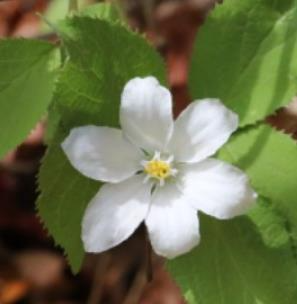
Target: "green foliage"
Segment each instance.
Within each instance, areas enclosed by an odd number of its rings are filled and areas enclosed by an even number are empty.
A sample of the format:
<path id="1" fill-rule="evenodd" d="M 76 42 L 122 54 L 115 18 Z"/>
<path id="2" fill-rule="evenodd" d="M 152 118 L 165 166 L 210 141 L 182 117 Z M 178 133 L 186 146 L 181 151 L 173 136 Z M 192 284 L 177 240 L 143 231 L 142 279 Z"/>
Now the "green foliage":
<path id="1" fill-rule="evenodd" d="M 48 65 L 54 49 L 53 45 L 45 42 L 30 40 L 15 39 L 17 40 L 0 40 L 0 103 L 0 128 L 1 132 L 0 141 L 0 159 L 6 153 L 24 140 L 30 131 L 46 111 L 52 96 L 54 74 L 48 70 Z"/>
<path id="2" fill-rule="evenodd" d="M 182 288 L 190 304 L 212 304 L 217 303 L 240 304 L 293 304 L 297 296 L 297 217 L 295 191 L 297 173 L 296 152 L 296 143 L 288 136 L 278 132 L 267 126 L 260 125 L 244 128 L 218 153 L 218 157 L 239 167 L 249 175 L 253 186 L 259 194 L 259 202 L 247 216 L 228 221 L 219 221 L 200 214 L 202 242 L 193 252 L 168 263 L 168 267 Z M 57 26 L 67 58 L 60 72 L 49 113 L 48 150 L 39 174 L 40 196 L 38 202 L 38 211 L 46 227 L 53 236 L 56 242 L 64 248 L 74 272 L 79 270 L 84 254 L 80 234 L 82 216 L 88 203 L 100 187 L 100 183 L 86 178 L 73 168 L 60 148 L 60 144 L 73 127 L 90 124 L 117 127 L 121 93 L 125 83 L 133 77 L 154 75 L 165 85 L 164 65 L 158 54 L 147 44 L 143 38 L 117 23 L 119 16 L 113 6 L 99 4 L 81 11 L 78 16 L 66 19 Z M 296 91 L 297 62 L 296 33 L 297 10 L 293 8 L 293 0 L 246 0 L 240 1 L 226 0 L 224 4 L 216 9 L 199 34 L 194 54 L 190 80 L 192 92 L 195 98 L 218 97 L 241 116 L 242 126 L 254 123 L 290 100 Z"/>
<path id="3" fill-rule="evenodd" d="M 96 3 L 98 4 L 91 5 L 84 8 L 80 13 L 80 15 L 84 16 L 95 17 L 106 20 L 113 21 L 117 21 L 121 20 L 121 15 L 119 10 L 115 5 L 108 3 Z"/>
<path id="4" fill-rule="evenodd" d="M 289 136 L 276 131 L 268 126 L 260 125 L 243 130 L 234 136 L 230 142 L 226 144 L 224 148 L 220 151 L 219 157 L 238 166 L 249 175 L 252 184 L 256 191 L 265 197 L 269 198 L 274 208 L 276 208 L 281 215 L 285 216 L 288 222 L 288 229 L 292 230 L 294 239 L 297 239 L 297 215 L 296 204 L 297 200 L 296 195 L 297 165 L 296 159 L 297 151 L 297 143 Z"/>
<path id="5" fill-rule="evenodd" d="M 218 303 L 239 304 L 294 304 L 297 296 L 297 267 L 296 262 L 292 257 L 289 243 L 278 249 L 269 248 L 264 246 L 254 227 L 246 218 L 242 217 L 229 221 L 221 221 L 200 215 L 202 240 L 200 245 L 190 253 L 167 263 L 169 269 L 174 276 L 184 292 L 189 304 L 214 304 Z"/>
<path id="6" fill-rule="evenodd" d="M 91 124 L 115 127 L 119 124 L 118 116 L 121 92 L 126 82 L 132 78 L 138 76 L 155 75 L 163 84 L 165 80 L 165 73 L 164 66 L 160 57 L 147 43 L 144 39 L 121 26 L 97 19 L 86 17 L 75 17 L 65 21 L 60 27 L 60 34 L 69 54 L 69 59 L 64 67 L 58 80 L 50 115 L 51 122 L 50 135 L 50 147 L 42 165 L 39 176 L 39 181 L 42 194 L 38 201 L 39 213 L 46 226 L 59 245 L 63 246 L 68 256 L 71 265 L 74 271 L 79 271 L 83 255 L 83 251 L 80 236 L 80 227 L 82 215 L 87 204 L 99 188 L 99 183 L 91 181 L 72 168 L 60 148 L 60 144 L 71 128 L 81 125 Z"/>
<path id="7" fill-rule="evenodd" d="M 38 200 L 38 207 L 41 220 L 45 222 L 45 226 L 48 228 L 56 243 L 62 245 L 68 255 L 69 262 L 72 266 L 74 272 L 78 271 L 84 256 L 84 252 L 80 238 L 80 228 L 82 215 L 88 203 L 92 197 L 99 189 L 99 183 L 85 178 L 76 171 L 65 159 L 65 156 L 58 144 L 50 147 L 43 162 L 39 176 L 39 186 L 41 190 L 41 194 Z"/>
<path id="8" fill-rule="evenodd" d="M 95 17 L 111 21 L 117 21 L 121 19 L 119 10 L 116 6 L 110 3 L 99 3 L 92 5 L 87 5 L 87 0 L 79 0 L 78 3 L 79 10 L 77 12 L 73 11 L 70 13 L 79 16 L 86 16 Z M 55 0 L 50 3 L 48 8 L 44 16 L 49 22 L 55 26 L 69 15 L 69 0 Z M 52 31 L 52 28 L 45 22 L 41 26 L 41 31 L 45 33 Z"/>
<path id="9" fill-rule="evenodd" d="M 297 272 L 296 246 L 297 234 L 296 185 L 297 175 L 297 145 L 290 137 L 261 124 L 253 127 L 244 128 L 232 138 L 219 153 L 218 157 L 239 167 L 249 175 L 252 184 L 260 196 L 257 204 L 248 215 L 254 226 L 243 217 L 227 222 L 220 222 L 203 216 L 201 226 L 202 243 L 195 251 L 168 264 L 170 269 L 186 294 L 188 301 L 195 304 L 232 303 L 262 304 L 295 303 L 297 296 L 296 282 Z M 218 97 L 229 107 L 239 114 L 241 126 L 255 123 L 289 102 L 296 93 L 297 65 L 297 2 L 292 0 L 244 0 L 239 2 L 235 0 L 227 0 L 215 9 L 197 35 L 190 74 L 190 88 L 194 98 Z"/>
<path id="10" fill-rule="evenodd" d="M 230 108 L 239 114 L 241 126 L 252 124 L 272 113 L 278 108 L 290 102 L 297 90 L 297 9 L 296 2 L 292 0 L 278 0 L 274 1 L 266 0 L 227 0 L 216 8 L 198 33 L 193 56 L 190 75 L 190 88 L 194 98 L 218 97 Z"/>
<path id="11" fill-rule="evenodd" d="M 286 303 L 293 304 L 297 296 L 296 282 L 297 276 L 296 244 L 297 234 L 296 188 L 297 172 L 297 165 L 296 161 L 297 149 L 296 143 L 288 136 L 278 132 L 268 126 L 259 125 L 239 131 L 221 150 L 218 157 L 241 168 L 249 175 L 252 185 L 261 196 L 257 205 L 250 211 L 249 216 L 256 226 L 252 226 L 244 217 L 227 222 L 223 222 L 203 216 L 201 224 L 202 243 L 191 253 L 172 262 L 168 263 L 169 268 L 187 296 L 190 303 L 201 304 L 225 303 L 272 304 Z"/>
<path id="12" fill-rule="evenodd" d="M 294 242 L 291 238 L 291 232 L 289 228 L 288 221 L 285 215 L 279 210 L 269 201 L 263 197 L 259 197 L 256 205 L 249 211 L 248 215 L 249 217 L 257 227 L 257 228 L 260 233 L 265 244 L 269 247 L 276 248 L 281 246 L 289 242 Z M 295 255 L 294 250 L 291 254 Z"/>
<path id="13" fill-rule="evenodd" d="M 71 0 L 52 0 L 48 5 L 48 7 L 45 13 L 44 17 L 52 23 L 52 24 L 56 24 L 67 16 L 69 12 L 69 1 Z M 87 0 L 78 0 L 79 8 L 83 10 L 87 4 Z M 53 30 L 45 23 L 43 23 L 41 29 L 44 32 L 48 32 Z"/>

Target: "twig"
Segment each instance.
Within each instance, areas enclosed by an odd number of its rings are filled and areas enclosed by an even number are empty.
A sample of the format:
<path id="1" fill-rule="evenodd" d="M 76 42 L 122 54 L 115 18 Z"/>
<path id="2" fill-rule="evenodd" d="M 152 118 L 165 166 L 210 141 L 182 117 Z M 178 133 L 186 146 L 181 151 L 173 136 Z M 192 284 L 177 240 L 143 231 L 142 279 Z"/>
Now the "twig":
<path id="1" fill-rule="evenodd" d="M 87 304 L 99 304 L 102 297 L 104 279 L 104 275 L 109 267 L 111 259 L 110 253 L 106 253 L 97 257 L 96 262 L 94 276 L 90 294 L 88 299 Z"/>
<path id="2" fill-rule="evenodd" d="M 153 279 L 153 271 L 152 254 L 152 249 L 149 238 L 147 230 L 145 232 L 145 237 L 146 255 L 146 272 L 147 282 L 150 283 Z"/>
<path id="3" fill-rule="evenodd" d="M 145 268 L 141 267 L 135 277 L 132 284 L 131 288 L 130 288 L 126 297 L 123 302 L 123 304 L 134 304 L 138 303 L 143 291 L 143 288 L 146 286 L 147 280 Z"/>

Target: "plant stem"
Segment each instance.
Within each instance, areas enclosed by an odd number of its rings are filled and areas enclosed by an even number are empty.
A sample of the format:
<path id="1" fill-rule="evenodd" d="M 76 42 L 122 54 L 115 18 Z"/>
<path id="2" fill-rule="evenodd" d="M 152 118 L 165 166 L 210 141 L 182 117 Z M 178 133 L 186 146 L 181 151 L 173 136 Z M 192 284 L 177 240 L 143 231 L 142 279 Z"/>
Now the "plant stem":
<path id="1" fill-rule="evenodd" d="M 147 283 L 150 283 L 153 279 L 153 263 L 152 259 L 153 257 L 152 253 L 152 249 L 149 238 L 148 233 L 149 232 L 145 231 L 145 237 L 146 255 L 146 271 Z"/>
<path id="2" fill-rule="evenodd" d="M 70 12 L 74 11 L 78 11 L 78 0 L 69 0 L 69 6 L 68 11 Z"/>

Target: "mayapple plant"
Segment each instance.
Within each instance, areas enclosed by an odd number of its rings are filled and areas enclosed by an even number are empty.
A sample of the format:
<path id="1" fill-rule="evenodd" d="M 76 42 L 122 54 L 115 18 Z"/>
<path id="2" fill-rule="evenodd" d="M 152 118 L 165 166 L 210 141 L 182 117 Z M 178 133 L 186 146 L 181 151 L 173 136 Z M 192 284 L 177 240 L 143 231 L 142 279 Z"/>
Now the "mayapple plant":
<path id="1" fill-rule="evenodd" d="M 52 26 L 59 37 L 60 43 L 54 44 L 44 41 L 25 39 L 4 39 L 0 41 L 0 155 L 3 156 L 22 141 L 40 118 L 47 114 L 46 152 L 38 177 L 40 195 L 37 202 L 37 211 L 44 225 L 59 246 L 63 248 L 74 273 L 79 271 L 85 251 L 102 252 L 126 240 L 143 221 L 146 225 L 153 249 L 158 254 L 166 257 L 166 266 L 180 287 L 188 303 L 193 304 L 241 303 L 254 304 L 294 304 L 297 300 L 297 208 L 296 190 L 297 170 L 297 143 L 289 136 L 267 124 L 265 118 L 290 102 L 297 92 L 297 0 L 226 0 L 213 10 L 199 29 L 193 51 L 189 76 L 189 86 L 193 101 L 173 122 L 171 95 L 167 88 L 165 64 L 156 50 L 140 35 L 132 31 L 122 20 L 117 8 L 109 4 L 93 5 L 72 14 Z"/>

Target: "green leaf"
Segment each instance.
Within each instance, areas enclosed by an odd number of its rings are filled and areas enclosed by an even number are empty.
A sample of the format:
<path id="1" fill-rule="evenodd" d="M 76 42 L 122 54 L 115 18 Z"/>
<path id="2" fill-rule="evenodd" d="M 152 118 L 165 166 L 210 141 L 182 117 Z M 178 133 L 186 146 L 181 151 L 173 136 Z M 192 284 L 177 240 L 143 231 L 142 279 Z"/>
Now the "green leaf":
<path id="1" fill-rule="evenodd" d="M 7 152 L 23 141 L 30 131 L 46 111 L 52 96 L 54 74 L 48 70 L 48 65 L 54 49 L 53 45 L 45 42 L 30 40 L 24 40 L 18 39 L 16 40 L 0 40 L 0 128 L 1 132 L 0 141 L 0 158 L 4 156 Z"/>
<path id="2" fill-rule="evenodd" d="M 83 256 L 83 252 L 80 234 L 80 225 L 85 207 L 99 188 L 99 183 L 92 182 L 72 168 L 60 148 L 60 144 L 72 127 L 89 124 L 117 127 L 119 123 L 118 117 L 121 92 L 127 81 L 137 76 L 155 75 L 163 84 L 165 80 L 165 68 L 160 56 L 150 47 L 142 37 L 117 24 L 112 24 L 102 20 L 85 17 L 74 17 L 66 21 L 61 27 L 63 41 L 69 53 L 70 58 L 64 67 L 58 81 L 51 109 L 50 122 L 51 127 L 50 136 L 50 146 L 40 171 L 39 181 L 42 194 L 38 201 L 38 209 L 44 223 L 59 245 L 64 247 L 72 268 L 75 272 L 79 270 Z"/>
<path id="3" fill-rule="evenodd" d="M 296 26 L 297 20 L 297 5 L 295 0 L 278 0 L 274 1 L 266 0 L 227 0 L 215 9 L 197 35 L 190 73 L 190 88 L 194 98 L 216 97 L 221 99 L 226 105 L 239 114 L 241 126 L 252 124 L 272 113 L 278 108 L 290 102 L 297 90 L 297 30 Z"/>
<path id="4" fill-rule="evenodd" d="M 44 15 L 45 19 L 50 21 L 52 25 L 53 24 L 56 24 L 67 16 L 69 12 L 69 0 L 53 0 L 49 2 L 48 7 Z M 46 33 L 52 31 L 51 27 L 46 23 L 42 23 L 41 30 L 41 31 Z M 84 9 L 87 4 L 87 0 L 79 0 L 79 8 Z"/>
<path id="5" fill-rule="evenodd" d="M 118 8 L 114 5 L 110 3 L 99 3 L 91 5 L 87 5 L 87 0 L 79 0 L 79 11 L 71 13 L 79 16 L 87 16 L 95 18 L 98 18 L 110 21 L 117 21 L 121 20 L 120 12 Z M 61 22 L 66 18 L 69 13 L 69 0 L 55 0 L 50 3 L 48 8 L 44 16 L 49 22 L 55 26 Z M 41 32 L 46 33 L 52 31 L 52 28 L 45 22 L 42 23 Z"/>
<path id="6" fill-rule="evenodd" d="M 286 218 L 288 229 L 292 232 L 292 236 L 297 240 L 296 182 L 297 178 L 297 164 L 296 160 L 297 154 L 297 143 L 289 136 L 279 132 L 266 125 L 260 125 L 251 127 L 236 134 L 223 148 L 219 153 L 219 157 L 224 160 L 231 162 L 246 172 L 249 176 L 253 186 L 259 194 L 267 198 L 280 214 Z"/>
<path id="7" fill-rule="evenodd" d="M 282 246 L 289 242 L 294 242 L 291 239 L 291 232 L 288 228 L 288 223 L 285 215 L 275 208 L 273 204 L 267 199 L 260 197 L 257 202 L 256 206 L 249 211 L 248 216 L 256 226 L 265 244 L 266 245 L 273 248 L 277 248 Z M 295 251 L 291 253 L 295 256 Z"/>
<path id="8" fill-rule="evenodd" d="M 80 15 L 85 16 L 94 17 L 92 18 L 97 18 L 109 21 L 119 21 L 121 20 L 120 11 L 116 6 L 110 3 L 96 3 L 98 4 L 91 5 L 84 8 L 80 13 Z"/>
<path id="9" fill-rule="evenodd" d="M 70 263 L 74 272 L 78 272 L 84 256 L 84 252 L 80 238 L 80 230 L 81 218 L 87 204 L 99 189 L 99 183 L 84 177 L 76 172 L 74 168 L 65 160 L 65 156 L 58 144 L 51 146 L 47 152 L 40 170 L 39 179 L 39 185 L 41 192 L 38 201 L 39 214 L 46 227 L 54 237 L 56 244 L 61 245 L 65 248 Z"/>
<path id="10" fill-rule="evenodd" d="M 219 152 L 218 157 L 239 167 L 249 175 L 252 184 L 260 196 L 257 205 L 247 214 L 254 223 L 255 227 L 244 217 L 229 221 L 219 221 L 202 215 L 201 228 L 202 242 L 192 253 L 168 263 L 170 269 L 190 303 L 201 304 L 225 303 L 232 304 L 244 303 L 251 304 L 277 304 L 282 303 L 293 304 L 297 296 L 296 280 L 297 276 L 297 257 L 296 253 L 297 227 L 296 194 L 297 166 L 296 158 L 297 154 L 297 144 L 290 137 L 277 131 L 266 125 L 259 125 L 239 131 Z"/>
<path id="11" fill-rule="evenodd" d="M 47 141 L 51 140 L 61 115 L 63 115 L 63 124 L 68 121 L 67 131 L 71 125 L 98 123 L 98 113 L 101 113 L 101 124 L 108 125 L 111 119 L 118 122 L 119 103 L 120 93 L 125 83 L 130 79 L 137 76 L 142 77 L 150 75 L 154 75 L 159 79 L 161 83 L 165 84 L 166 74 L 163 62 L 161 58 L 147 43 L 142 37 L 135 33 L 128 31 L 125 27 L 118 24 L 110 24 L 103 20 L 96 20 L 86 17 L 74 17 L 60 24 L 60 34 L 67 49 L 71 60 L 64 68 L 65 71 L 59 80 L 61 84 L 58 89 L 63 88 L 63 94 L 57 94 L 57 99 L 51 104 L 49 124 L 49 131 L 47 135 Z M 62 96 L 67 90 L 76 97 L 71 100 Z M 83 102 L 86 98 L 88 102 Z M 91 90 L 92 95 L 88 94 Z"/>
<path id="12" fill-rule="evenodd" d="M 201 223 L 201 244 L 188 254 L 167 263 L 168 267 L 181 287 L 189 304 L 215 304 L 219 303 L 234 304 L 294 304 L 297 296 L 297 267 L 296 262 L 292 257 L 289 244 L 276 249 L 266 247 L 257 233 L 254 226 L 243 216 L 230 221 L 221 221 L 200 215 Z"/>

